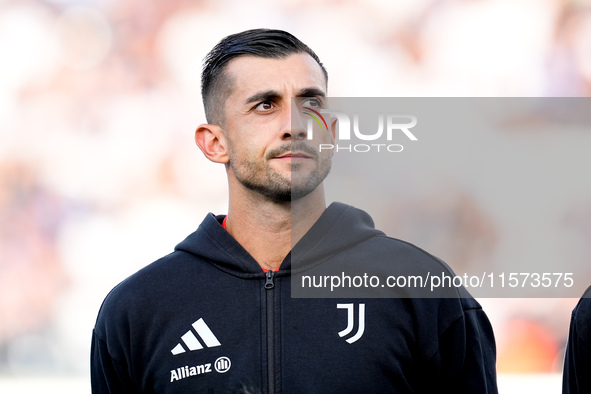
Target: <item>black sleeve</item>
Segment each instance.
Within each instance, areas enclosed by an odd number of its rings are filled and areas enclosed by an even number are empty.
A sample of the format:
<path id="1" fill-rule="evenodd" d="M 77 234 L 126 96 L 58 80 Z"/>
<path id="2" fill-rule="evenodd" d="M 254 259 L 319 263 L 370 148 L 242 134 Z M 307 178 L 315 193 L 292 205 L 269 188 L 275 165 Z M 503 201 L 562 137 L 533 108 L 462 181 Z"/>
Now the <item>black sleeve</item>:
<path id="1" fill-rule="evenodd" d="M 591 393 L 591 343 L 589 342 L 591 338 L 591 298 L 582 298 L 572 312 L 567 347 L 564 364 L 563 379 L 563 394 L 580 393 Z"/>
<path id="2" fill-rule="evenodd" d="M 123 363 L 113 358 L 109 352 L 107 344 L 98 337 L 95 331 L 93 331 L 91 351 L 91 385 L 93 394 L 128 394 L 139 393 L 129 373 L 129 368 Z"/>
<path id="3" fill-rule="evenodd" d="M 477 307 L 464 310 L 462 316 L 458 318 L 439 336 L 437 351 L 428 359 L 427 369 L 433 379 L 423 379 L 421 387 L 417 392 L 425 393 L 452 394 L 498 394 L 496 378 L 496 349 L 493 331 L 487 316 L 478 304 L 474 301 Z"/>
<path id="4" fill-rule="evenodd" d="M 485 313 L 481 308 L 465 310 L 465 335 L 466 339 L 465 358 L 458 393 L 477 393 L 496 394 L 498 391 L 496 377 L 496 348 L 493 330 Z"/>

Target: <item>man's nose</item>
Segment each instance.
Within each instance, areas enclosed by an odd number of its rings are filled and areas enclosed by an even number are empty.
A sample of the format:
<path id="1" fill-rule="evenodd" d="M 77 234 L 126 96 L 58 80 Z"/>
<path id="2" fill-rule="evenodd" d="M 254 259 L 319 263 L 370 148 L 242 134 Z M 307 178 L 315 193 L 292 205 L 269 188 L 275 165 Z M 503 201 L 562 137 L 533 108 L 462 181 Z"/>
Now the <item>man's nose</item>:
<path id="1" fill-rule="evenodd" d="M 290 107 L 290 111 L 286 112 L 289 114 L 284 122 L 284 128 L 283 139 L 292 139 L 298 141 L 303 140 L 307 138 L 307 134 L 306 119 L 303 118 L 303 114 L 300 110 L 297 104 L 293 103 L 293 99 Z"/>

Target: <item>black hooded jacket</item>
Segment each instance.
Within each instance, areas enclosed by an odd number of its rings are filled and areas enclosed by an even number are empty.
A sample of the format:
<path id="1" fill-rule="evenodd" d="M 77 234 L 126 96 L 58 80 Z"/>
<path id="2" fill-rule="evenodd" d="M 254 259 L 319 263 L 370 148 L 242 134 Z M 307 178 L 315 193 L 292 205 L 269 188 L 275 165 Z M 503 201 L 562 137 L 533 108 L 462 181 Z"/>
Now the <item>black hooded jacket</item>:
<path id="1" fill-rule="evenodd" d="M 563 394 L 582 394 L 591 392 L 591 287 L 589 287 L 584 294 L 572 312 L 570 326 L 569 335 L 564 364 L 563 383 Z"/>
<path id="2" fill-rule="evenodd" d="M 358 270 L 360 265 L 386 259 L 395 272 L 413 267 L 423 272 L 452 272 L 444 263 L 412 245 L 388 237 L 374 228 L 371 218 L 364 212 L 343 204 L 333 203 L 287 257 L 277 272 L 263 272 L 258 264 L 230 235 L 221 225 L 223 216 L 208 215 L 198 229 L 177 246 L 174 252 L 144 268 L 114 288 L 103 303 L 93 332 L 91 370 L 93 393 L 327 393 L 496 393 L 495 346 L 491 327 L 479 304 L 462 288 L 454 298 L 292 298 L 292 275 L 313 273 L 324 267 Z"/>

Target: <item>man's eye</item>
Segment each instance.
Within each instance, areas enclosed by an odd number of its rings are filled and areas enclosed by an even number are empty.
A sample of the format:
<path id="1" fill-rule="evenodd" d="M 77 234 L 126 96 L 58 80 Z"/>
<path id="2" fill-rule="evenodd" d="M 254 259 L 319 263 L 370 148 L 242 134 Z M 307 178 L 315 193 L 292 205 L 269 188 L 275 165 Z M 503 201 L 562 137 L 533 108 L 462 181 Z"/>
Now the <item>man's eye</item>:
<path id="1" fill-rule="evenodd" d="M 270 102 L 266 101 L 257 105 L 255 109 L 259 111 L 270 111 L 272 108 L 273 110 L 273 104 Z"/>
<path id="2" fill-rule="evenodd" d="M 320 108 L 324 107 L 323 106 L 323 104 L 321 100 L 316 98 L 311 98 L 303 101 L 303 107 Z"/>

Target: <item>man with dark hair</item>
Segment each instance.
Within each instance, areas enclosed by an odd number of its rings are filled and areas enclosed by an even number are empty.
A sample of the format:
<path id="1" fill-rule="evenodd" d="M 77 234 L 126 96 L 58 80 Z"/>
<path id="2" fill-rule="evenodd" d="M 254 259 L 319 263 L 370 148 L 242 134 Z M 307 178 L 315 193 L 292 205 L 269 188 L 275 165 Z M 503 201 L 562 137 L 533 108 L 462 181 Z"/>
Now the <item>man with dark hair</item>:
<path id="1" fill-rule="evenodd" d="M 366 299 L 292 298 L 290 276 L 324 267 L 354 267 L 363 262 L 388 261 L 388 265 L 405 270 L 441 270 L 453 274 L 444 263 L 416 247 L 387 237 L 373 227 L 372 219 L 364 212 L 338 202 L 326 207 L 323 182 L 331 167 L 331 155 L 312 146 L 333 141 L 330 130 L 309 137 L 302 121 L 298 121 L 300 107 L 321 109 L 326 99 L 327 73 L 315 53 L 288 32 L 259 29 L 228 36 L 208 54 L 203 74 L 203 97 L 208 123 L 197 127 L 195 141 L 207 159 L 225 165 L 229 187 L 229 207 L 227 216 L 209 214 L 197 230 L 178 245 L 174 252 L 140 270 L 113 289 L 103 303 L 93 333 L 91 358 L 93 393 L 210 393 L 221 392 L 266 393 L 345 393 L 370 392 L 413 393 L 496 393 L 495 348 L 492 329 L 479 304 L 462 289 L 455 289 L 456 298 L 370 298 Z M 292 265 L 292 259 L 304 260 L 299 269 Z"/>
<path id="2" fill-rule="evenodd" d="M 582 394 L 591 392 L 591 287 L 589 287 L 577 304 L 572 313 L 571 318 L 569 335 L 564 364 L 563 381 L 563 394 Z"/>
<path id="3" fill-rule="evenodd" d="M 232 81 L 225 69 L 227 64 L 236 57 L 246 55 L 270 59 L 280 59 L 295 53 L 305 53 L 311 56 L 320 67 L 327 83 L 329 75 L 317 55 L 307 46 L 291 34 L 278 30 L 266 30 L 256 29 L 228 36 L 217 45 L 205 58 L 205 64 L 202 75 L 202 95 L 207 122 L 211 124 L 219 124 L 218 116 L 223 113 L 223 105 L 232 88 Z"/>

